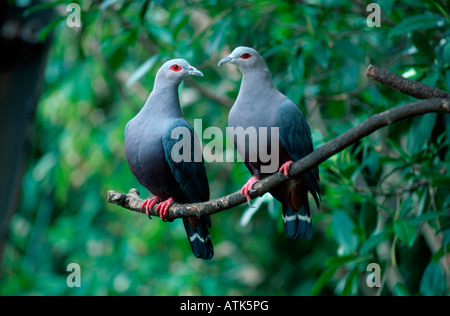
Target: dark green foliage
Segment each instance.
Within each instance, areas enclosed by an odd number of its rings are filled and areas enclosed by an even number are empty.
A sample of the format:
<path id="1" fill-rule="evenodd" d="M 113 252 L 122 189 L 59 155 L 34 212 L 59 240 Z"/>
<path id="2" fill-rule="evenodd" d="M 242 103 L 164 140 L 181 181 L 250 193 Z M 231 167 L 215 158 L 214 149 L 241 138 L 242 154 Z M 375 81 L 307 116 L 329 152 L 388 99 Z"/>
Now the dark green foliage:
<path id="1" fill-rule="evenodd" d="M 82 1 L 82 29 L 71 29 L 64 23 L 65 5 L 58 5 L 60 17 L 52 25 L 55 34 L 45 74 L 45 86 L 38 105 L 19 209 L 12 220 L 8 244 L 3 255 L 0 294 L 75 295 L 174 295 L 191 294 L 214 295 L 372 295 L 448 295 L 449 288 L 450 200 L 450 120 L 448 115 L 427 114 L 382 129 L 319 165 L 323 193 L 320 212 L 312 204 L 313 236 L 312 241 L 291 241 L 283 236 L 280 205 L 266 195 L 256 209 L 246 210 L 246 205 L 212 216 L 215 257 L 209 263 L 193 257 L 180 220 L 168 224 L 106 203 L 106 192 L 111 189 L 126 192 L 136 186 L 144 197 L 150 195 L 132 176 L 124 159 L 123 132 L 126 124 L 140 109 L 152 88 L 156 70 L 166 60 L 182 56 L 206 75 L 183 84 L 180 90 L 184 116 L 193 125 L 195 118 L 203 118 L 203 130 L 210 126 L 226 127 L 229 106 L 211 98 L 197 86 L 219 97 L 236 98 L 241 76 L 234 67 L 217 68 L 217 62 L 239 44 L 257 48 L 266 60 L 276 86 L 300 105 L 311 127 L 315 148 L 374 114 L 414 99 L 368 80 L 364 73 L 370 63 L 444 90 L 450 91 L 450 50 L 449 1 L 378 1 L 382 9 L 380 29 L 366 26 L 366 3 L 347 1 L 114 1 Z M 237 191 L 250 176 L 243 163 L 206 163 L 212 199 Z M 377 263 L 381 266 L 382 289 L 370 288 L 366 285 L 368 263 Z M 68 288 L 66 267 L 70 262 L 81 265 L 82 288 Z"/>

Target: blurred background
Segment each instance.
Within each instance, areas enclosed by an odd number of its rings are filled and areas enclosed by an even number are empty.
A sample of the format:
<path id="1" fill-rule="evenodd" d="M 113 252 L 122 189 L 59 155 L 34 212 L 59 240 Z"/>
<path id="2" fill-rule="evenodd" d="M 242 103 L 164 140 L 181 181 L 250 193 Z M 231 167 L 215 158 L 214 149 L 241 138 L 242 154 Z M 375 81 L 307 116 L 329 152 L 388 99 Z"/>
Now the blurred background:
<path id="1" fill-rule="evenodd" d="M 200 261 L 192 255 L 181 221 L 167 223 L 106 203 L 107 190 L 125 192 L 138 187 L 143 198 L 152 196 L 133 177 L 124 158 L 123 134 L 126 123 L 140 110 L 153 86 L 155 74 L 162 62 L 178 57 L 184 58 L 204 73 L 204 78 L 188 78 L 180 88 L 182 110 L 189 123 L 201 117 L 204 129 L 210 126 L 226 127 L 229 109 L 238 93 L 241 75 L 235 66 L 217 67 L 217 62 L 240 44 L 256 48 L 266 60 L 277 88 L 299 104 L 311 126 L 316 147 L 350 129 L 372 115 L 415 99 L 368 80 L 364 73 L 370 63 L 443 90 L 450 91 L 450 0 L 380 0 L 380 27 L 367 26 L 369 1 L 314 0 L 302 1 L 236 1 L 220 0 L 198 1 L 142 1 L 112 0 L 54 1 L 8 0 L 1 3 L 0 157 L 0 295 L 449 295 L 450 203 L 450 120 L 449 115 L 429 114 L 409 119 L 382 129 L 341 152 L 320 165 L 322 200 L 320 211 L 311 202 L 314 233 L 311 241 L 290 241 L 283 235 L 280 205 L 268 195 L 253 201 L 254 210 L 245 205 L 213 215 L 212 239 L 216 250 L 212 261 Z M 251 176 L 242 163 L 206 163 L 212 199 L 237 191 Z M 81 288 L 67 287 L 68 264 L 77 262 L 81 269 Z M 381 265 L 380 287 L 369 287 L 366 282 L 370 262 Z M 75 27 L 77 8 L 69 3 L 79 4 L 81 27 Z"/>

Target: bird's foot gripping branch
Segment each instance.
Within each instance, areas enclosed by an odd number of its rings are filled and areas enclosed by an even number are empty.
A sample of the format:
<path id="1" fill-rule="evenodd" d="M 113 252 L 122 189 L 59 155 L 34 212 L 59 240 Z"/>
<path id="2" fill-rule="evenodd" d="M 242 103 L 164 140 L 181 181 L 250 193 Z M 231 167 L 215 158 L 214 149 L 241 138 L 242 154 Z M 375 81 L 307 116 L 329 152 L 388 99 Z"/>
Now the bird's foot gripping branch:
<path id="1" fill-rule="evenodd" d="M 386 70 L 370 65 L 367 71 L 368 77 L 396 90 L 422 100 L 398 106 L 372 116 L 343 134 L 319 147 L 303 158 L 293 163 L 289 170 L 290 179 L 297 177 L 302 173 L 315 167 L 335 154 L 340 152 L 357 141 L 369 135 L 379 129 L 405 119 L 428 113 L 450 113 L 450 93 L 402 77 Z M 166 220 L 171 221 L 177 218 L 200 217 L 226 210 L 247 202 L 246 197 L 238 192 L 226 196 L 204 202 L 185 204 L 174 203 L 168 210 Z M 140 209 L 145 200 L 140 197 L 138 189 L 131 189 L 128 194 L 116 192 L 112 190 L 108 192 L 107 201 L 129 210 L 145 214 L 146 210 Z M 276 173 L 256 183 L 250 193 L 251 199 L 261 195 L 289 180 L 284 174 Z M 149 216 L 160 216 L 155 207 L 149 210 Z"/>

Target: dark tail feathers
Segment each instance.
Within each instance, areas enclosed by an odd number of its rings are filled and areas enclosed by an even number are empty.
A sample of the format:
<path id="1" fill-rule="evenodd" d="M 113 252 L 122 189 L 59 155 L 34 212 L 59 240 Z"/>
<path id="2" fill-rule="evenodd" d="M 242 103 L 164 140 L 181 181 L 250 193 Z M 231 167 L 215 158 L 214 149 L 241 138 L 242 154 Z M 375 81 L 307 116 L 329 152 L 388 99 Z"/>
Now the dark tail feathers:
<path id="1" fill-rule="evenodd" d="M 290 208 L 287 203 L 282 203 L 283 215 L 283 224 L 285 236 L 292 239 L 304 239 L 309 240 L 312 236 L 312 223 L 310 215 L 310 211 L 308 203 L 304 204 L 298 211 L 295 211 Z"/>
<path id="2" fill-rule="evenodd" d="M 214 252 L 213 245 L 210 239 L 211 235 L 209 234 L 208 227 L 211 227 L 211 221 L 210 216 L 206 216 L 199 219 L 197 218 L 191 217 L 187 219 L 183 219 L 183 221 L 188 237 L 192 250 L 195 256 L 202 259 L 209 260 L 213 257 Z"/>

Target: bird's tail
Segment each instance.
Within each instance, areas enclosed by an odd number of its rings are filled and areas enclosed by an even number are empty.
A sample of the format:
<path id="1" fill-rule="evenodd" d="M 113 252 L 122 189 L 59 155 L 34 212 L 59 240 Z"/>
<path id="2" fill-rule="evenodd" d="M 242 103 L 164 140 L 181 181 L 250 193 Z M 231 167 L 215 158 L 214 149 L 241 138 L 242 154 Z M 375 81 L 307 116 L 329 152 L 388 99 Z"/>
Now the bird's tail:
<path id="1" fill-rule="evenodd" d="M 285 236 L 292 239 L 304 239 L 309 240 L 312 236 L 312 223 L 310 215 L 310 211 L 308 202 L 302 205 L 299 210 L 294 210 L 285 202 L 282 203 L 283 217 L 283 224 Z"/>
<path id="2" fill-rule="evenodd" d="M 211 235 L 209 234 L 208 227 L 211 227 L 211 221 L 210 216 L 206 216 L 201 218 L 191 217 L 183 220 L 183 221 L 188 237 L 192 250 L 195 256 L 202 259 L 209 260 L 213 257 L 214 252 L 213 245 L 210 239 Z"/>

